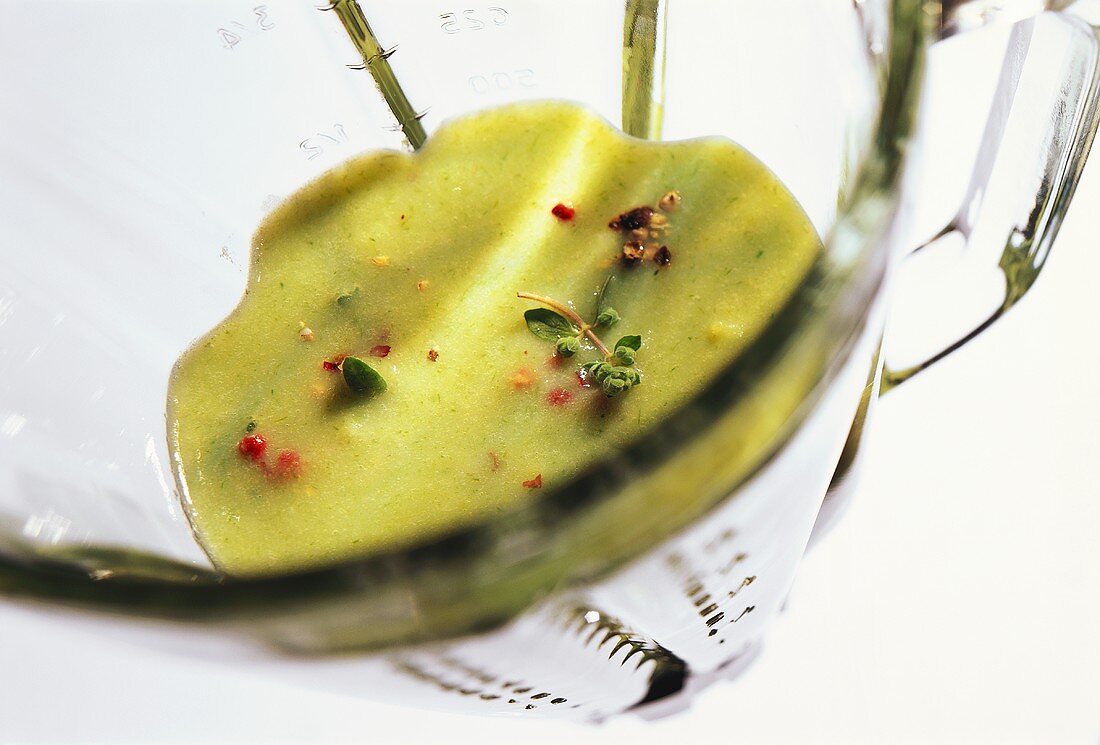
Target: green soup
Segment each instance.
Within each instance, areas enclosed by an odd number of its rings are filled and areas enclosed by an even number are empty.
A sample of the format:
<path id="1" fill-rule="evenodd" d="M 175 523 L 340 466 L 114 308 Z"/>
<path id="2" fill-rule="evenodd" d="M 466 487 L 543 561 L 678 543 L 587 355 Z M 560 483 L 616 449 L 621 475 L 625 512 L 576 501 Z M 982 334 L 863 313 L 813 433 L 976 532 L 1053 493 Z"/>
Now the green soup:
<path id="1" fill-rule="evenodd" d="M 170 381 L 169 422 L 180 482 L 195 532 L 218 566 L 231 574 L 253 574 L 308 566 L 411 543 L 525 504 L 534 491 L 565 483 L 587 463 L 646 431 L 743 350 L 796 288 L 822 246 L 792 194 L 758 161 L 730 141 L 718 138 L 662 144 L 629 139 L 584 109 L 562 103 L 520 104 L 477 114 L 445 125 L 414 155 L 383 151 L 353 159 L 292 196 L 261 225 L 254 238 L 249 283 L 239 307 L 181 358 Z M 610 398 L 595 371 L 580 372 L 581 365 L 605 359 L 589 335 L 563 345 L 575 355 L 562 358 L 553 340 L 533 335 L 523 315 L 548 303 L 516 297 L 519 291 L 547 297 L 593 324 L 601 294 L 604 307 L 613 307 L 621 320 L 591 330 L 612 353 L 619 337 L 642 339 L 632 364 L 614 355 L 609 363 L 641 381 Z M 346 354 L 367 364 L 385 383 L 357 378 Z"/>

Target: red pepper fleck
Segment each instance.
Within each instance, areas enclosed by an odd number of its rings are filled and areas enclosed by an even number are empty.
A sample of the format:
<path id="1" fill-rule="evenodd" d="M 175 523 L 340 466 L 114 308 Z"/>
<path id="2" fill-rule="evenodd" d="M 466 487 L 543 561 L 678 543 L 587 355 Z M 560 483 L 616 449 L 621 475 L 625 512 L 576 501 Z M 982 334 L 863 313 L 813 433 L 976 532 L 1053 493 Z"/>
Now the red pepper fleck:
<path id="1" fill-rule="evenodd" d="M 569 391 L 563 388 L 557 387 L 548 392 L 547 397 L 547 402 L 552 406 L 563 406 L 571 402 L 573 398 L 573 394 Z"/>
<path id="2" fill-rule="evenodd" d="M 375 345 L 370 351 L 370 355 L 379 358 L 384 358 L 388 356 L 391 350 L 390 345 Z"/>
<path id="3" fill-rule="evenodd" d="M 575 210 L 574 208 L 563 203 L 558 203 L 552 208 L 551 213 L 560 220 L 565 221 L 572 221 L 575 215 Z"/>
<path id="4" fill-rule="evenodd" d="M 343 354 L 337 354 L 330 359 L 322 361 L 322 366 L 324 370 L 331 372 L 338 370 L 347 355 Z"/>
<path id="5" fill-rule="evenodd" d="M 427 355 L 427 359 L 432 362 L 438 361 L 439 354 L 437 350 L 433 349 L 429 349 Z"/>
<path id="6" fill-rule="evenodd" d="M 289 449 L 285 449 L 280 451 L 275 462 L 274 471 L 275 476 L 281 478 L 295 478 L 300 475 L 301 467 L 301 456 L 297 451 Z"/>
<path id="7" fill-rule="evenodd" d="M 522 486 L 529 489 L 534 489 L 541 488 L 542 484 L 542 477 L 540 473 L 533 478 L 522 482 Z"/>
<path id="8" fill-rule="evenodd" d="M 579 370 L 576 373 L 576 377 L 578 382 L 578 386 L 582 388 L 590 388 L 591 384 L 588 379 L 586 375 L 583 371 Z"/>
<path id="9" fill-rule="evenodd" d="M 552 368 L 559 369 L 564 365 L 565 358 L 556 352 L 546 359 L 546 365 Z"/>
<path id="10" fill-rule="evenodd" d="M 501 457 L 493 451 L 488 451 L 488 456 L 490 460 L 491 466 L 491 470 L 496 471 L 498 470 L 501 464 Z"/>
<path id="11" fill-rule="evenodd" d="M 241 439 L 238 444 L 238 451 L 244 456 L 256 461 L 260 460 L 263 456 L 267 446 L 266 438 L 258 434 L 250 434 Z"/>

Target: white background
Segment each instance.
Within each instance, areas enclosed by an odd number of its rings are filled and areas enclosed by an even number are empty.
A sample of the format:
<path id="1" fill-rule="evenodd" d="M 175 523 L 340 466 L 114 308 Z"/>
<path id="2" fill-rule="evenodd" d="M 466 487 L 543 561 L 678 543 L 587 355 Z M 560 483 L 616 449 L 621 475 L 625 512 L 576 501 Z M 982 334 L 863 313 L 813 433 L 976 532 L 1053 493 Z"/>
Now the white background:
<path id="1" fill-rule="evenodd" d="M 225 662 L 198 660 L 156 650 L 113 625 L 0 603 L 0 742 L 170 743 L 179 742 L 545 743 L 735 741 L 749 743 L 1100 743 L 1100 342 L 1095 301 L 1100 273 L 1100 158 L 1094 157 L 1046 270 L 1023 304 L 970 346 L 883 400 L 867 446 L 867 465 L 856 502 L 837 528 L 806 558 L 789 606 L 756 663 L 737 679 L 712 685 L 694 699 L 689 710 L 650 722 L 630 714 L 598 727 L 457 717 L 389 707 L 263 679 Z"/>

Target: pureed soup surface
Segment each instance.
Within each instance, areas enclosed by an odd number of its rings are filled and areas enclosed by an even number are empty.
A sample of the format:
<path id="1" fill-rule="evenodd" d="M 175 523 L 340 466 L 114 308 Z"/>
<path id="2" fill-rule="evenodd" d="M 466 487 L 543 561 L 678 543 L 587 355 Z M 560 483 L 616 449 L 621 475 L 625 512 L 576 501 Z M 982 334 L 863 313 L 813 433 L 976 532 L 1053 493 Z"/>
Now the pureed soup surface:
<path id="1" fill-rule="evenodd" d="M 169 423 L 179 479 L 197 535 L 218 566 L 231 574 L 254 574 L 313 565 L 411 543 L 522 504 L 537 490 L 562 484 L 593 460 L 645 432 L 742 351 L 795 289 L 822 247 L 812 225 L 790 193 L 758 160 L 728 140 L 718 138 L 663 144 L 630 139 L 584 109 L 565 103 L 525 103 L 483 112 L 444 125 L 419 153 L 375 152 L 350 161 L 291 196 L 255 233 L 248 288 L 238 308 L 182 357 L 169 384 Z M 605 359 L 586 334 L 572 358 L 559 355 L 550 328 L 539 338 L 525 324 L 525 312 L 549 305 L 516 296 L 528 292 L 565 305 L 593 324 L 602 289 L 613 274 L 602 300 L 621 320 L 592 330 L 612 351 L 620 337 L 641 336 L 640 349 L 610 360 L 626 383 L 607 383 L 607 369 L 581 371 L 581 365 Z M 343 356 L 352 355 L 382 376 L 384 391 L 367 369 Z"/>

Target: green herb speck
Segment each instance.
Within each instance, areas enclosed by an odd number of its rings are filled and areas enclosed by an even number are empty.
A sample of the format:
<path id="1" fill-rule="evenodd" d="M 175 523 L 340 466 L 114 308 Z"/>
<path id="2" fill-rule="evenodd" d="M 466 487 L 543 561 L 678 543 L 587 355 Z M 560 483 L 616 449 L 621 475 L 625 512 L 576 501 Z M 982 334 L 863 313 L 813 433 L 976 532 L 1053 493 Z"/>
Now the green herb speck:
<path id="1" fill-rule="evenodd" d="M 358 395 L 373 396 L 385 391 L 387 386 L 383 377 L 362 359 L 352 356 L 345 358 L 341 366 L 344 380 L 350 391 Z"/>

